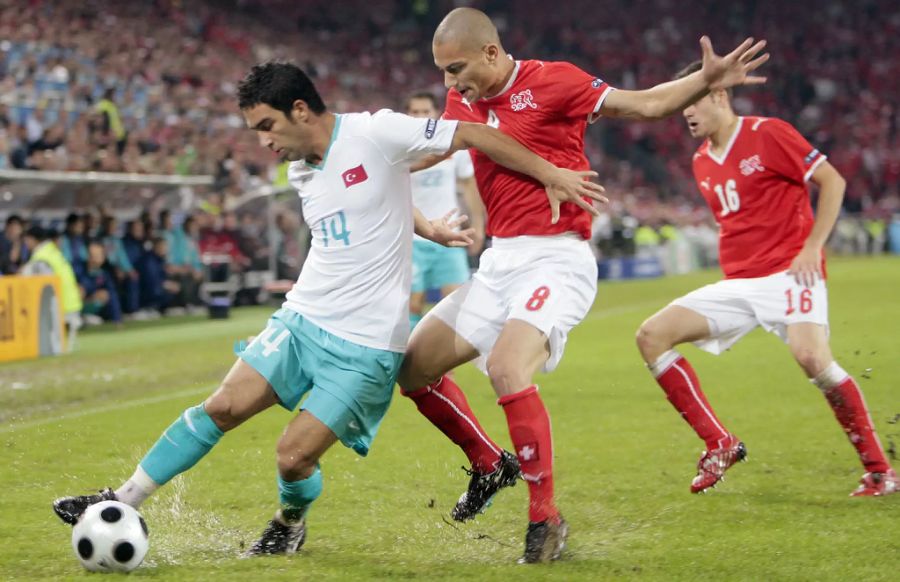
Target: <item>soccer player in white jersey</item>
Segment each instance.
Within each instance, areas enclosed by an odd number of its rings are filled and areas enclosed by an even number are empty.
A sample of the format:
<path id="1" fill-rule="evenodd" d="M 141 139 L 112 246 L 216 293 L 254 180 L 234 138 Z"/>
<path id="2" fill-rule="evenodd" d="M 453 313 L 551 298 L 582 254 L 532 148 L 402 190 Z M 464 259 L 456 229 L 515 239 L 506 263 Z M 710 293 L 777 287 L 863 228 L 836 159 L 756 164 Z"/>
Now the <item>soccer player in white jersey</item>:
<path id="1" fill-rule="evenodd" d="M 313 233 L 312 247 L 296 284 L 264 330 L 241 353 L 218 389 L 203 403 L 185 410 L 147 453 L 131 478 L 115 491 L 108 489 L 94 495 L 64 497 L 53 503 L 60 519 L 73 525 L 89 505 L 112 498 L 137 507 L 157 489 L 198 462 L 230 430 L 276 403 L 292 411 L 305 395 L 300 413 L 289 422 L 277 445 L 278 486 L 281 507 L 248 554 L 295 553 L 305 539 L 305 515 L 324 485 L 318 459 L 338 440 L 365 457 L 389 404 L 409 332 L 408 315 L 413 227 L 423 237 L 448 245 L 470 244 L 469 232 L 456 232 L 448 217 L 429 222 L 411 207 L 409 165 L 423 156 L 477 148 L 507 167 L 527 174 L 546 185 L 551 201 L 567 201 L 586 195 L 605 202 L 601 187 L 584 180 L 595 173 L 559 169 L 492 128 L 478 124 L 414 118 L 388 111 L 336 115 L 328 111 L 310 79 L 294 64 L 268 63 L 255 66 L 238 87 L 239 105 L 249 128 L 257 132 L 262 145 L 291 161 L 289 178 L 301 197 L 304 216 Z"/>
<path id="2" fill-rule="evenodd" d="M 413 204 L 429 220 L 441 218 L 459 207 L 458 190 L 462 195 L 473 232 L 473 244 L 466 249 L 441 246 L 418 236 L 414 237 L 413 248 L 413 278 L 410 302 L 410 324 L 413 328 L 422 317 L 425 305 L 425 292 L 429 289 L 439 289 L 441 298 L 445 297 L 468 280 L 470 275 L 467 253 L 477 257 L 484 243 L 484 209 L 477 190 L 471 157 L 467 151 L 458 151 L 445 160 L 427 169 L 413 173 L 411 177 Z M 423 91 L 412 94 L 406 101 L 404 109 L 407 115 L 419 118 L 440 118 L 436 96 L 432 93 Z"/>

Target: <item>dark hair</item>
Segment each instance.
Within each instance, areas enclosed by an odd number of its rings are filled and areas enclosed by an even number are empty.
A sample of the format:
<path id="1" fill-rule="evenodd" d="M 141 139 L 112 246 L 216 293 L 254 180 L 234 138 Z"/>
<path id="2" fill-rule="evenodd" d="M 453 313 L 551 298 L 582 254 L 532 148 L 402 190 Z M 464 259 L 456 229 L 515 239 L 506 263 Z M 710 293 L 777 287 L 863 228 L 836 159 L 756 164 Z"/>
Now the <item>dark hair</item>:
<path id="1" fill-rule="evenodd" d="M 25 232 L 25 236 L 31 237 L 35 239 L 39 242 L 42 242 L 50 238 L 52 234 L 49 230 L 42 227 L 38 225 L 33 225 Z"/>
<path id="2" fill-rule="evenodd" d="M 326 107 L 313 83 L 303 70 L 291 63 L 279 62 L 266 62 L 252 67 L 250 71 L 238 85 L 238 100 L 240 109 L 247 109 L 262 103 L 282 112 L 289 117 L 295 100 L 304 100 L 312 112 L 318 115 L 326 112 Z"/>
<path id="3" fill-rule="evenodd" d="M 14 223 L 18 223 L 20 226 L 24 226 L 24 220 L 20 215 L 16 214 L 10 214 L 7 218 L 5 224 L 8 226 Z"/>
<path id="4" fill-rule="evenodd" d="M 412 101 L 416 99 L 425 99 L 430 100 L 433 106 L 436 110 L 439 109 L 439 105 L 437 97 L 431 92 L 427 91 L 419 91 L 409 95 L 404 102 L 404 113 L 408 111 Z"/>
<path id="5" fill-rule="evenodd" d="M 65 222 L 67 227 L 75 223 L 75 222 L 82 221 L 82 216 L 78 214 L 73 212 L 68 215 Z"/>
<path id="6" fill-rule="evenodd" d="M 697 60 L 692 62 L 679 71 L 674 77 L 675 80 L 683 78 L 692 74 L 702 69 L 702 60 Z M 726 92 L 730 100 L 733 94 L 732 88 L 727 88 Z"/>

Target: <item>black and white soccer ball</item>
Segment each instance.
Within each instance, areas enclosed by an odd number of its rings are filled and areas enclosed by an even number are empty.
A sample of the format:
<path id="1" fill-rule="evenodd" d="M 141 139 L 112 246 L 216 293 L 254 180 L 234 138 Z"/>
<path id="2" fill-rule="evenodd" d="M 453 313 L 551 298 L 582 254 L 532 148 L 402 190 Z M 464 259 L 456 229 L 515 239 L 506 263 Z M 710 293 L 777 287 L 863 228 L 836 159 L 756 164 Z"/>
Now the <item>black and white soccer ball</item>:
<path id="1" fill-rule="evenodd" d="M 104 501 L 88 507 L 73 529 L 72 545 L 76 555 L 87 570 L 98 572 L 129 572 L 138 567 L 144 559 L 149 546 L 147 525 L 142 516 L 133 508 L 126 504 L 116 501 Z"/>

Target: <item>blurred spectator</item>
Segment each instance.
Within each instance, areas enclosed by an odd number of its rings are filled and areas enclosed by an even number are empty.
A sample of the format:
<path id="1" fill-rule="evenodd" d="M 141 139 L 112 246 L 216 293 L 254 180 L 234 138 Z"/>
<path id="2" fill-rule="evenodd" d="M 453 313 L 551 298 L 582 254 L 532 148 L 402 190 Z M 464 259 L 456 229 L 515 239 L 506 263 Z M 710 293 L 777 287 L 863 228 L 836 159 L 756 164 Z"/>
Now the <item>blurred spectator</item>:
<path id="1" fill-rule="evenodd" d="M 0 275 L 7 275 L 16 274 L 21 266 L 28 260 L 28 248 L 24 246 L 22 239 L 24 226 L 24 222 L 19 215 L 13 214 L 7 217 L 3 233 L 0 233 Z"/>
<path id="2" fill-rule="evenodd" d="M 72 267 L 77 277 L 83 276 L 88 257 L 86 239 L 84 235 L 85 231 L 84 219 L 76 213 L 71 213 L 66 217 L 65 229 L 60 240 L 61 245 L 60 249 L 67 261 Z"/>
<path id="3" fill-rule="evenodd" d="M 104 320 L 120 324 L 122 320 L 122 311 L 115 279 L 107 267 L 107 258 L 103 243 L 99 240 L 94 240 L 88 246 L 88 259 L 84 273 L 79 279 L 79 283 L 83 291 L 84 303 L 83 312 L 85 321 L 92 324 L 100 323 Z"/>
<path id="4" fill-rule="evenodd" d="M 181 292 L 181 286 L 177 281 L 170 279 L 167 272 L 168 242 L 164 237 L 160 236 L 153 239 L 152 249 L 144 254 L 140 270 L 141 274 L 141 306 L 153 310 L 159 313 L 164 313 L 172 305 L 174 297 Z"/>
<path id="5" fill-rule="evenodd" d="M 67 345 L 70 352 L 73 348 L 77 331 L 81 326 L 82 321 L 80 315 L 83 306 L 81 292 L 74 271 L 52 238 L 55 233 L 38 226 L 32 226 L 25 233 L 23 237 L 23 243 L 30 253 L 29 261 L 22 267 L 22 275 L 53 274 L 59 277 L 61 286 L 61 296 L 65 321 L 68 331 L 68 338 Z"/>
<path id="6" fill-rule="evenodd" d="M 116 218 L 111 215 L 104 215 L 101 220 L 99 239 L 103 245 L 109 265 L 115 277 L 116 287 L 119 293 L 123 314 L 132 315 L 140 309 L 139 298 L 139 286 L 138 273 L 131 261 L 122 239 L 118 234 L 118 227 Z"/>

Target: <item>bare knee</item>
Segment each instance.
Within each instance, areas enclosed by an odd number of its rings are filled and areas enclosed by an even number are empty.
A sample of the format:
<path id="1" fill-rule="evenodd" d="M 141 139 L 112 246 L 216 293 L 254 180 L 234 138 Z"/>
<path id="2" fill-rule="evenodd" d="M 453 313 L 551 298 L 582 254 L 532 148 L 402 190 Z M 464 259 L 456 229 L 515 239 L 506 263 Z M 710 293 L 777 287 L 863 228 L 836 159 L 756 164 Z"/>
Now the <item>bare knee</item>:
<path id="1" fill-rule="evenodd" d="M 827 368 L 831 362 L 831 358 L 817 350 L 809 348 L 796 348 L 793 354 L 797 362 L 804 371 L 808 378 L 814 378 Z"/>
<path id="2" fill-rule="evenodd" d="M 220 430 L 224 432 L 230 431 L 238 426 L 248 418 L 236 410 L 235 404 L 229 392 L 224 384 L 204 402 L 204 408 L 207 413 Z"/>
<path id="3" fill-rule="evenodd" d="M 643 322 L 636 333 L 636 344 L 645 361 L 652 364 L 664 353 L 674 347 L 673 343 L 666 333 L 664 327 L 660 325 L 651 318 Z"/>
<path id="4" fill-rule="evenodd" d="M 517 364 L 506 358 L 500 357 L 496 357 L 492 355 L 488 360 L 487 365 L 488 376 L 495 391 L 498 395 L 512 394 L 525 388 L 531 384 L 531 377 L 527 375 L 522 366 Z"/>
<path id="5" fill-rule="evenodd" d="M 279 441 L 276 449 L 277 465 L 279 473 L 284 480 L 289 481 L 296 481 L 308 478 L 314 472 L 319 460 L 316 453 L 284 438 Z"/>
<path id="6" fill-rule="evenodd" d="M 397 381 L 401 388 L 405 392 L 411 392 L 419 389 L 436 382 L 442 376 L 442 372 L 432 369 L 423 359 L 414 347 L 410 346 L 406 353 L 398 375 Z"/>

